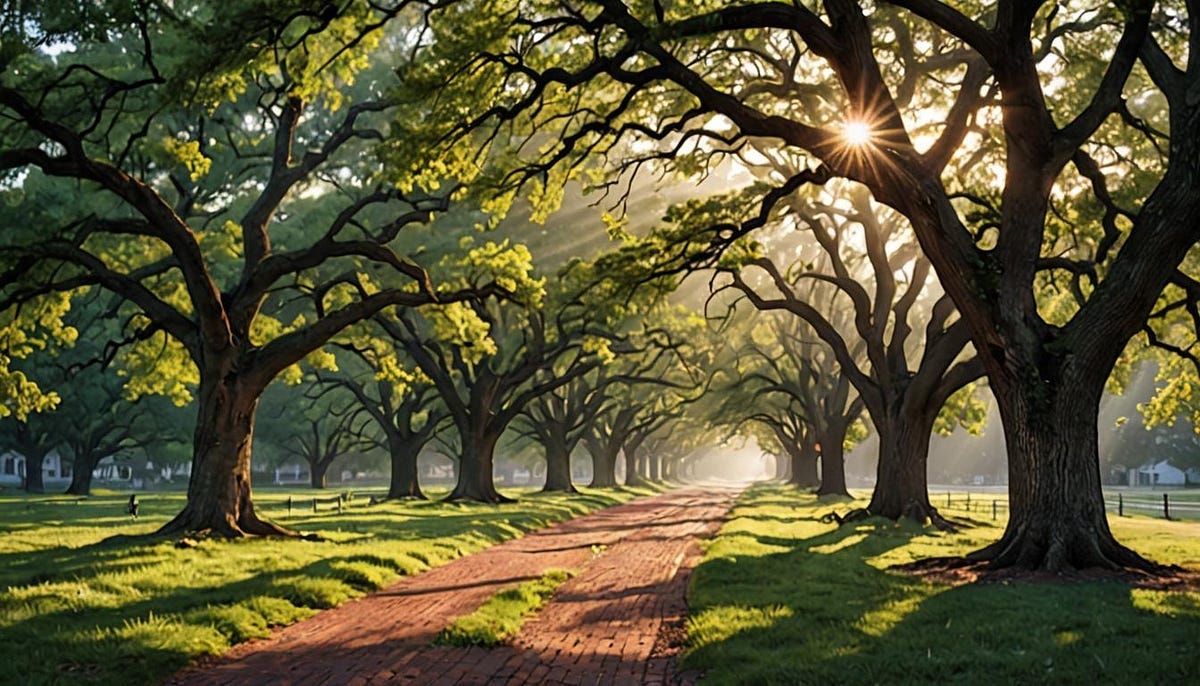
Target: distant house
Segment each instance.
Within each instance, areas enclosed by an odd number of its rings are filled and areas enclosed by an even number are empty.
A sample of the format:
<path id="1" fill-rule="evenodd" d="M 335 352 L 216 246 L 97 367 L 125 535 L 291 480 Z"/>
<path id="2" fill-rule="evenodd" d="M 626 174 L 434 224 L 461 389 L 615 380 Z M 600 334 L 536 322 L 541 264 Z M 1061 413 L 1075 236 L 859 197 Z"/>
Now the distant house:
<path id="1" fill-rule="evenodd" d="M 8 451 L 0 454 L 0 485 L 21 487 L 26 473 L 26 460 L 25 456 L 14 451 Z M 48 482 L 56 482 L 70 479 L 72 474 L 70 461 L 62 457 L 57 450 L 51 450 L 42 463 L 43 481 Z"/>
<path id="2" fill-rule="evenodd" d="M 309 484 L 311 480 L 310 467 L 307 463 L 292 462 L 281 465 L 274 469 L 274 479 L 273 483 L 276 485 Z"/>
<path id="3" fill-rule="evenodd" d="M 1136 482 L 1129 485 L 1145 486 L 1174 485 L 1181 486 L 1187 484 L 1187 475 L 1184 471 L 1170 464 L 1166 459 L 1156 463 L 1149 463 L 1131 471 L 1131 479 L 1136 478 Z"/>
<path id="4" fill-rule="evenodd" d="M 1187 484 L 1200 484 L 1200 468 L 1193 467 L 1186 471 Z"/>
<path id="5" fill-rule="evenodd" d="M 190 463 L 157 465 L 149 459 L 141 455 L 120 453 L 100 459 L 93 471 L 93 477 L 96 481 L 137 489 L 145 488 L 149 485 L 182 480 L 186 481 L 190 474 Z"/>

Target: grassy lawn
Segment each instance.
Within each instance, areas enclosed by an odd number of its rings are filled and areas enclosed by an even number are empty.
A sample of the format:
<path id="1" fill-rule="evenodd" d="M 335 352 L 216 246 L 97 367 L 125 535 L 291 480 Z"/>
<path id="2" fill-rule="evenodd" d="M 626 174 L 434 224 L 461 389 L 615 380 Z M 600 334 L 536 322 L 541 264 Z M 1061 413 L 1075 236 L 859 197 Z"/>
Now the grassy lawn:
<path id="1" fill-rule="evenodd" d="M 827 504 L 783 486 L 759 486 L 745 493 L 693 576 L 686 666 L 707 671 L 704 684 L 1155 684 L 1200 683 L 1200 593 L 1141 590 L 1115 583 L 1067 584 L 1015 583 L 949 587 L 886 571 L 885 567 L 925 557 L 958 554 L 978 547 L 1000 536 L 1004 520 L 991 521 L 990 500 L 986 513 L 950 511 L 955 518 L 972 517 L 978 526 L 955 534 L 942 534 L 911 525 L 872 520 L 839 528 L 818 519 L 832 509 L 847 510 L 847 503 Z M 1136 517 L 1109 517 L 1117 538 L 1154 560 L 1200 569 L 1200 523 Z"/>
<path id="2" fill-rule="evenodd" d="M 435 640 L 435 644 L 458 646 L 499 646 L 518 634 L 526 619 L 548 602 L 558 588 L 573 575 L 569 570 L 549 570 L 539 578 L 496 593 L 474 612 L 458 618 L 442 631 Z"/>
<path id="3" fill-rule="evenodd" d="M 644 489 L 588 489 L 573 496 L 522 493 L 519 503 L 499 506 L 443 502 L 385 503 L 367 507 L 367 494 L 357 494 L 340 516 L 326 504 L 314 515 L 311 498 L 335 496 L 337 492 L 264 490 L 256 494 L 256 506 L 269 517 L 302 531 L 318 533 L 327 540 L 201 540 L 195 548 L 176 548 L 177 537 L 105 541 L 116 534 L 149 534 L 182 508 L 183 493 L 141 494 L 141 517 L 135 522 L 123 513 L 126 494 L 99 495 L 80 502 L 61 496 L 0 496 L 0 660 L 4 675 L 20 675 L 19 683 L 93 683 L 130 684 L 157 683 L 198 656 L 222 653 L 233 643 L 268 634 L 270 626 L 285 625 L 385 585 L 402 575 L 415 573 L 537 528 L 651 492 Z M 287 498 L 292 497 L 292 515 L 287 514 Z"/>

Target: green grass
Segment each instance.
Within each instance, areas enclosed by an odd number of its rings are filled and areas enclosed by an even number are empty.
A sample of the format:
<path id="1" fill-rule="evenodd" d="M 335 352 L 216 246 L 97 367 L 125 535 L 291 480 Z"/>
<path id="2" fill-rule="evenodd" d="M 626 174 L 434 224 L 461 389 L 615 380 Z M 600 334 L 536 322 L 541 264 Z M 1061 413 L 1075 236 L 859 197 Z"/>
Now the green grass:
<path id="1" fill-rule="evenodd" d="M 183 506 L 183 493 L 140 494 L 141 519 L 133 521 L 124 514 L 125 494 L 101 495 L 79 502 L 59 496 L 0 496 L 0 662 L 6 675 L 19 674 L 21 683 L 155 684 L 199 656 L 221 653 L 236 642 L 267 635 L 271 627 L 289 624 L 381 587 L 403 575 L 413 574 L 526 532 L 650 492 L 645 489 L 589 489 L 575 496 L 523 493 L 518 503 L 499 506 L 436 502 L 384 503 L 368 507 L 366 494 L 354 498 L 341 516 L 327 507 L 313 515 L 310 498 L 333 496 L 331 492 L 264 490 L 255 495 L 257 508 L 267 516 L 297 530 L 317 533 L 326 540 L 201 540 L 195 548 L 176 548 L 176 540 L 153 537 L 107 540 L 116 535 L 151 534 Z M 293 498 L 293 515 L 287 515 L 287 497 Z"/>
<path id="2" fill-rule="evenodd" d="M 435 640 L 435 644 L 466 647 L 473 646 L 491 647 L 504 644 L 519 632 L 526 619 L 548 602 L 558 587 L 572 576 L 572 572 L 561 570 L 550 570 L 538 578 L 498 592 L 472 613 L 458 618 L 441 632 Z"/>
<path id="3" fill-rule="evenodd" d="M 950 587 L 887 571 L 888 566 L 921 558 L 965 553 L 999 537 L 1004 521 L 992 522 L 991 514 L 952 512 L 955 517 L 973 516 L 976 526 L 951 535 L 914 525 L 871 520 L 839 528 L 818 519 L 836 506 L 781 486 L 762 486 L 745 493 L 692 577 L 686 666 L 707 671 L 704 684 L 993 684 L 1196 683 L 1200 676 L 1200 593 L 1147 591 L 1116 583 L 1060 584 L 1008 583 Z M 1154 559 L 1200 569 L 1200 522 L 1170 522 L 1143 517 L 1110 518 L 1117 538 Z M 838 502 L 839 512 L 852 505 Z"/>

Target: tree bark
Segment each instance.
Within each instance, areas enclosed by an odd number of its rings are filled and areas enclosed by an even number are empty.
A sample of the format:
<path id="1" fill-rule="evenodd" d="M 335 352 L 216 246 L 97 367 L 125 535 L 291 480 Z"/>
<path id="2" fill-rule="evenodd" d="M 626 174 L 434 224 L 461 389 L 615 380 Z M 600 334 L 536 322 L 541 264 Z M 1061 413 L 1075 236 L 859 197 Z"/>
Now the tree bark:
<path id="1" fill-rule="evenodd" d="M 816 492 L 818 496 L 828 495 L 849 496 L 846 483 L 844 449 L 843 443 L 846 431 L 842 430 L 839 436 L 831 436 L 821 442 L 820 467 L 820 485 Z"/>
<path id="2" fill-rule="evenodd" d="M 24 491 L 31 493 L 45 493 L 43 466 L 46 456 L 49 451 L 40 451 L 38 452 L 30 451 L 31 454 L 26 455 L 25 468 Z"/>
<path id="3" fill-rule="evenodd" d="M 1107 369 L 1080 369 L 1078 364 L 1062 363 L 1057 370 L 1044 363 L 1041 372 L 1021 384 L 997 384 L 997 400 L 1003 422 L 1009 457 L 1010 518 L 1001 540 L 967 556 L 972 559 L 989 561 L 992 568 L 1017 567 L 1058 573 L 1074 569 L 1101 568 L 1112 570 L 1130 568 L 1151 571 L 1162 569 L 1116 541 L 1108 526 L 1099 471 L 1098 446 L 1098 411 Z M 1058 377 L 1056 384 L 1046 381 Z"/>
<path id="4" fill-rule="evenodd" d="M 463 433 L 462 440 L 462 449 L 456 486 L 446 499 L 447 501 L 464 500 L 492 503 L 513 502 L 513 500 L 501 495 L 494 486 L 494 455 L 495 447 L 500 437 L 499 433 L 485 428 L 477 428 Z"/>
<path id="5" fill-rule="evenodd" d="M 876 484 L 867 510 L 873 515 L 896 519 L 907 517 L 919 522 L 929 520 L 940 528 L 952 527 L 929 501 L 927 482 L 927 462 L 929 443 L 935 418 L 940 408 L 934 408 L 931 412 L 923 407 L 919 410 L 898 409 L 876 425 L 879 438 L 879 453 Z"/>
<path id="6" fill-rule="evenodd" d="M 625 485 L 630 486 L 645 486 L 646 482 L 639 472 L 639 458 L 636 450 L 626 446 L 624 450 L 625 474 Z"/>
<path id="7" fill-rule="evenodd" d="M 202 372 L 198 398 L 197 421 L 194 437 L 192 471 L 189 481 L 187 502 L 182 511 L 160 529 L 159 533 L 197 532 L 236 537 L 252 535 L 272 535 L 295 536 L 295 532 L 258 518 L 253 504 L 251 488 L 251 448 L 255 416 L 262 388 L 247 383 L 230 362 L 226 361 L 224 366 Z"/>
<path id="8" fill-rule="evenodd" d="M 329 463 L 322 459 L 318 459 L 310 462 L 310 477 L 311 487 L 315 489 L 325 489 L 327 486 L 327 475 Z"/>
<path id="9" fill-rule="evenodd" d="M 89 455 L 82 455 L 73 460 L 72 471 L 72 480 L 65 492 L 67 495 L 86 496 L 90 495 L 94 469 L 97 461 Z"/>
<path id="10" fill-rule="evenodd" d="M 816 487 L 820 484 L 817 467 L 818 454 L 807 446 L 788 445 L 784 448 L 787 453 L 790 466 L 790 475 L 787 483 L 803 488 Z"/>
<path id="11" fill-rule="evenodd" d="M 646 455 L 647 471 L 647 478 L 652 482 L 659 482 L 662 480 L 661 467 L 661 458 L 656 454 Z"/>
<path id="12" fill-rule="evenodd" d="M 559 492 L 574 493 L 578 490 L 572 485 L 570 470 L 570 455 L 568 451 L 566 437 L 555 433 L 548 436 L 545 445 L 547 470 L 546 475 L 546 480 L 543 491 L 548 492 Z"/>
<path id="13" fill-rule="evenodd" d="M 387 499 L 426 499 L 419 485 L 419 474 L 418 461 L 420 446 L 414 447 L 405 442 L 398 432 L 388 431 L 387 437 L 391 466 L 391 471 Z"/>
<path id="14" fill-rule="evenodd" d="M 589 441 L 586 446 L 592 458 L 593 466 L 593 474 L 590 487 L 615 487 L 617 484 L 615 471 L 617 463 L 617 451 L 606 450 L 604 446 L 596 445 Z"/>

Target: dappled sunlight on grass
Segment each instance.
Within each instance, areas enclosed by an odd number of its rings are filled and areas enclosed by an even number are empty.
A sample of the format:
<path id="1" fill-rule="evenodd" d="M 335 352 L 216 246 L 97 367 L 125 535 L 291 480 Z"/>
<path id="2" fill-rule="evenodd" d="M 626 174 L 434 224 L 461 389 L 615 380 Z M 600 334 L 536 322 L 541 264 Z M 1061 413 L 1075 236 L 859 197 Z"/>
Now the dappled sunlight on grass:
<path id="1" fill-rule="evenodd" d="M 368 506 L 368 495 L 356 493 L 340 515 L 327 504 L 312 512 L 312 498 L 331 498 L 337 492 L 265 490 L 256 494 L 256 506 L 265 516 L 297 530 L 317 533 L 325 540 L 199 539 L 190 547 L 175 547 L 176 540 L 151 537 L 111 539 L 117 535 L 151 534 L 184 504 L 183 493 L 140 494 L 141 519 L 133 520 L 123 514 L 126 495 L 94 496 L 82 501 L 57 497 L 0 495 L 0 656 L 10 673 L 23 674 L 23 683 L 55 683 L 69 677 L 92 683 L 156 683 L 197 656 L 220 653 L 236 642 L 267 635 L 271 627 L 285 625 L 387 585 L 403 575 L 410 575 L 546 525 L 653 492 L 648 489 L 585 489 L 578 495 L 507 492 L 521 497 L 517 503 L 498 505 L 430 501 L 386 502 Z"/>
<path id="2" fill-rule="evenodd" d="M 705 684 L 1056 683 L 1194 683 L 1200 676 L 1195 637 L 1200 631 L 1200 593 L 1145 591 L 1114 583 L 1064 584 L 1005 583 L 951 587 L 888 571 L 888 566 L 932 556 L 960 555 L 998 538 L 1004 523 L 975 517 L 974 526 L 951 534 L 912 524 L 872 519 L 839 528 L 816 522 L 831 506 L 784 486 L 761 486 L 747 491 L 694 573 L 690 598 L 692 609 L 685 666 L 706 670 Z M 1190 533 L 1192 525 L 1127 517 L 1112 524 L 1119 538 L 1158 561 L 1184 564 L 1200 556 L 1200 538 Z"/>
<path id="3" fill-rule="evenodd" d="M 1168 617 L 1200 620 L 1200 593 L 1184 593 L 1143 589 L 1131 589 L 1131 605 L 1135 608 Z"/>
<path id="4" fill-rule="evenodd" d="M 756 607 L 723 606 L 705 614 L 688 624 L 689 643 L 694 647 L 701 647 L 723 641 L 738 633 L 754 629 L 768 629 L 781 619 L 790 617 L 794 614 L 791 608 L 775 605 L 774 606 Z"/>
<path id="5" fill-rule="evenodd" d="M 836 543 L 826 545 L 814 546 L 808 548 L 808 552 L 818 554 L 831 554 L 845 549 L 860 543 L 867 538 L 867 534 L 858 534 L 847 537 Z"/>

